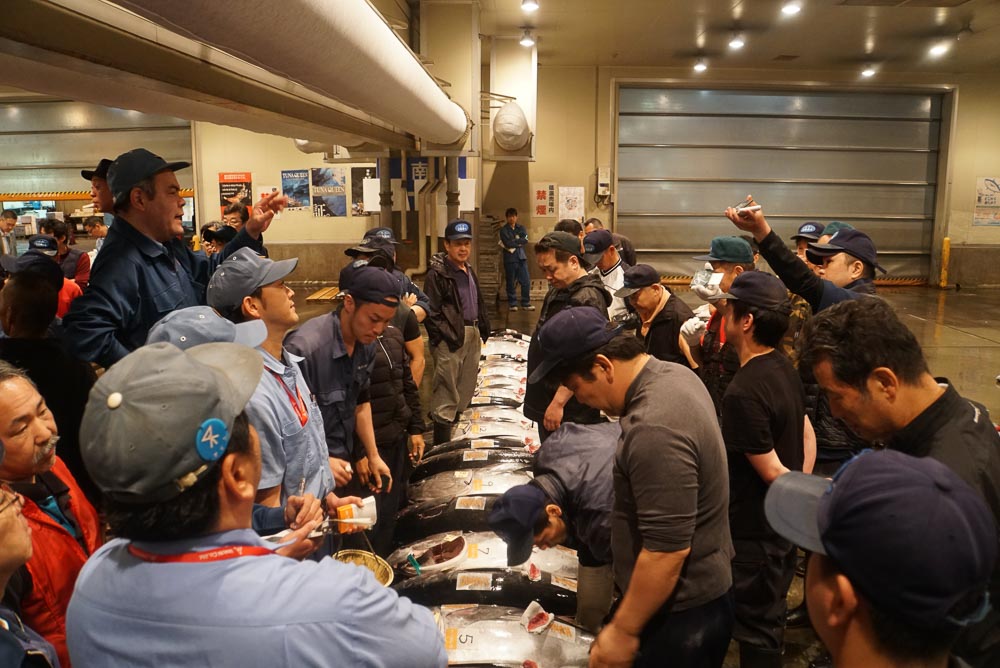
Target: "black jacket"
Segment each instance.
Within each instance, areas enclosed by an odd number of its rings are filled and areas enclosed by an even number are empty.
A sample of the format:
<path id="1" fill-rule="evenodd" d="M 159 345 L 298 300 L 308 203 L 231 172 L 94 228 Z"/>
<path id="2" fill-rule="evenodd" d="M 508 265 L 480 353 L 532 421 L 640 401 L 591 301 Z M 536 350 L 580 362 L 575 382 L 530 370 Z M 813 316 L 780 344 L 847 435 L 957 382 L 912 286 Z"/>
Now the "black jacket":
<path id="1" fill-rule="evenodd" d="M 443 251 L 431 256 L 429 269 L 425 277 L 424 287 L 430 306 L 430 310 L 424 324 L 428 333 L 429 343 L 432 349 L 443 340 L 452 352 L 458 350 L 464 342 L 464 320 L 457 285 L 445 260 L 446 255 Z M 482 295 L 479 279 L 470 264 L 467 268 L 475 282 L 478 302 L 478 327 L 484 343 L 489 336 L 490 328 L 486 306 Z"/>
<path id="2" fill-rule="evenodd" d="M 407 434 L 421 434 L 425 428 L 423 421 L 419 393 L 412 376 L 406 351 L 402 331 L 389 325 L 377 340 L 375 351 L 375 360 L 370 379 L 369 393 L 376 444 L 381 452 L 400 444 Z"/>
<path id="3" fill-rule="evenodd" d="M 731 380 L 740 367 L 740 361 L 736 349 L 728 342 L 722 343 L 723 316 L 717 310 L 710 320 L 703 336 L 700 347 L 701 355 L 701 365 L 698 372 L 714 403 L 717 415 L 721 421 L 722 407 L 722 399 Z"/>
<path id="4" fill-rule="evenodd" d="M 828 400 L 817 383 L 810 369 L 800 368 L 800 374 L 805 392 L 805 401 L 806 413 L 813 425 L 817 444 L 817 462 L 844 461 L 869 446 L 866 442 L 848 429 L 844 423 L 835 419 L 832 415 Z"/>
<path id="5" fill-rule="evenodd" d="M 569 306 L 594 306 L 607 317 L 607 309 L 611 302 L 611 296 L 603 285 L 600 276 L 593 274 L 586 274 L 564 289 L 550 289 L 546 295 L 541 308 L 535 332 L 529 346 L 527 372 L 529 376 L 541 361 L 542 356 L 537 337 L 537 332 L 547 319 Z M 537 422 L 541 421 L 555 394 L 555 390 L 542 383 L 527 383 L 523 412 L 526 417 Z M 584 406 L 572 397 L 564 409 L 564 421 L 589 424 L 603 421 L 599 411 Z"/>
<path id="6" fill-rule="evenodd" d="M 688 360 L 680 348 L 679 339 L 681 326 L 689 319 L 695 316 L 692 309 L 680 299 L 671 293 L 669 298 L 663 309 L 654 318 L 644 338 L 647 353 L 660 360 L 677 363 L 690 368 Z"/>

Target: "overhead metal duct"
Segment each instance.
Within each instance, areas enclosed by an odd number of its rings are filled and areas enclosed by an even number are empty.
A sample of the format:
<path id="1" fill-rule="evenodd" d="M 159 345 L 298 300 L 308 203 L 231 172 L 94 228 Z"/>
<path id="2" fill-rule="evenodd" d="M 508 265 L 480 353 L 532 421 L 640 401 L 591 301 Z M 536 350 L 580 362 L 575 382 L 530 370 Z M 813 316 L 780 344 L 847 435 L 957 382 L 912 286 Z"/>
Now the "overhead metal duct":
<path id="1" fill-rule="evenodd" d="M 242 0 L 237 7 L 217 0 L 188 0 L 184 2 L 164 2 L 160 0 L 116 0 L 118 4 L 172 30 L 215 47 L 353 107 L 365 111 L 423 139 L 438 144 L 455 144 L 465 140 L 469 127 L 469 117 L 459 105 L 450 100 L 410 50 L 366 0 Z"/>

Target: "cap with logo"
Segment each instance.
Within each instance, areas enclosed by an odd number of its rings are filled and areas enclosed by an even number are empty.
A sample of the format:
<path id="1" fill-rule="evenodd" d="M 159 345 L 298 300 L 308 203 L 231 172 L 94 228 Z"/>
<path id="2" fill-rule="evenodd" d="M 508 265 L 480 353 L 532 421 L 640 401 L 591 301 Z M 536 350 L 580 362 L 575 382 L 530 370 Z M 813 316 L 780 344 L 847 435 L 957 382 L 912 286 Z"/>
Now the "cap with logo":
<path id="1" fill-rule="evenodd" d="M 58 252 L 58 243 L 54 237 L 50 235 L 39 234 L 29 237 L 28 242 L 28 249 L 37 251 L 48 256 L 55 256 Z"/>
<path id="2" fill-rule="evenodd" d="M 107 175 L 115 206 L 119 206 L 127 200 L 132 189 L 142 181 L 164 171 L 176 171 L 191 166 L 188 162 L 168 162 L 144 148 L 138 148 L 119 155 L 109 167 Z"/>
<path id="3" fill-rule="evenodd" d="M 605 229 L 597 229 L 585 235 L 583 241 L 584 260 L 593 265 L 597 263 L 608 249 L 614 245 L 611 232 Z"/>
<path id="4" fill-rule="evenodd" d="M 622 326 L 608 323 L 606 312 L 590 306 L 578 306 L 564 309 L 546 321 L 537 334 L 542 360 L 529 377 L 528 382 L 537 383 L 562 362 L 584 355 L 606 344 L 622 332 Z"/>
<path id="5" fill-rule="evenodd" d="M 113 162 L 111 159 L 102 158 L 93 170 L 81 170 L 81 175 L 85 180 L 90 181 L 95 177 L 104 179 L 108 179 L 108 172 L 110 167 Z"/>
<path id="6" fill-rule="evenodd" d="M 694 257 L 693 259 L 702 261 L 713 262 L 746 263 L 750 263 L 754 261 L 753 251 L 749 243 L 740 237 L 732 236 L 720 236 L 712 239 L 709 254 Z"/>
<path id="7" fill-rule="evenodd" d="M 819 222 L 809 221 L 801 225 L 795 234 L 789 238 L 793 240 L 805 239 L 811 241 L 815 241 L 819 239 L 822 233 L 822 226 Z"/>
<path id="8" fill-rule="evenodd" d="M 258 385 L 263 370 L 262 359 L 258 352 L 245 346 L 227 343 L 204 344 L 184 351 L 168 343 L 157 343 L 137 349 L 111 367 L 97 381 L 90 394 L 80 428 L 81 456 L 97 487 L 110 498 L 121 503 L 156 503 L 176 497 L 198 482 L 225 454 L 235 418 L 241 413 Z"/>
<path id="9" fill-rule="evenodd" d="M 553 250 L 561 250 L 582 259 L 583 255 L 581 240 L 577 235 L 562 231 L 553 231 L 546 234 L 539 240 L 538 245 Z"/>
<path id="10" fill-rule="evenodd" d="M 445 231 L 445 239 L 451 241 L 463 239 L 472 239 L 473 237 L 471 224 L 467 221 L 459 219 L 449 222 Z"/>
<path id="11" fill-rule="evenodd" d="M 895 450 L 865 451 L 844 465 L 832 480 L 792 471 L 772 482 L 765 499 L 765 514 L 774 531 L 804 549 L 828 556 L 873 607 L 915 627 L 933 629 L 945 626 L 961 626 L 981 620 L 989 609 L 987 588 L 997 555 L 997 535 L 992 513 L 977 493 L 954 472 L 932 457 L 915 458 Z"/>
<path id="12" fill-rule="evenodd" d="M 491 529 L 507 543 L 507 566 L 518 566 L 530 558 L 534 541 L 534 527 L 544 510 L 545 493 L 539 488 L 531 483 L 512 487 L 497 499 L 490 512 L 488 519 Z"/>
<path id="13" fill-rule="evenodd" d="M 183 350 L 207 343 L 235 343 L 251 347 L 259 346 L 267 338 L 267 328 L 262 320 L 252 320 L 236 324 L 219 315 L 215 310 L 208 306 L 195 306 L 176 310 L 166 315 L 151 328 L 148 334 L 146 344 L 165 342 L 170 343 Z"/>
<path id="14" fill-rule="evenodd" d="M 736 276 L 727 292 L 714 295 L 710 301 L 724 299 L 741 301 L 751 306 L 768 310 L 775 310 L 788 306 L 788 296 L 787 289 L 780 279 L 767 273 L 759 271 L 746 271 Z"/>
<path id="15" fill-rule="evenodd" d="M 364 267 L 368 266 L 381 269 L 391 269 L 391 264 L 383 255 L 379 254 L 367 259 L 358 259 L 350 262 L 342 268 L 339 275 L 338 286 L 341 296 L 349 290 L 354 277 L 358 270 Z"/>
<path id="16" fill-rule="evenodd" d="M 21 274 L 36 274 L 47 282 L 58 292 L 63 286 L 65 278 L 59 265 L 50 254 L 34 249 L 29 249 L 20 256 L 4 255 L 0 256 L 0 266 L 3 270 L 12 275 Z"/>
<path id="17" fill-rule="evenodd" d="M 226 312 L 240 305 L 243 299 L 258 289 L 282 279 L 294 271 L 299 259 L 293 258 L 277 261 L 257 255 L 252 249 L 245 247 L 236 251 L 225 260 L 211 276 L 207 289 L 207 304 L 220 311 Z"/>
<path id="18" fill-rule="evenodd" d="M 623 287 L 615 291 L 615 296 L 624 299 L 645 287 L 660 283 L 660 277 L 659 272 L 649 265 L 640 264 L 633 267 L 627 267 L 624 271 L 624 280 Z"/>
<path id="19" fill-rule="evenodd" d="M 366 231 L 363 236 L 362 245 L 370 245 L 367 243 L 373 240 L 377 240 L 394 244 L 398 244 L 395 238 L 393 230 L 387 227 L 378 227 Z"/>
<path id="20" fill-rule="evenodd" d="M 341 291 L 352 296 L 356 302 L 373 303 L 394 308 L 398 306 L 401 289 L 399 281 L 391 272 L 371 264 L 364 260 L 359 260 L 346 266 L 341 272 L 339 286 Z"/>
<path id="21" fill-rule="evenodd" d="M 863 232 L 852 228 L 839 230 L 824 244 L 812 242 L 808 245 L 811 253 L 820 259 L 833 256 L 842 252 L 858 259 L 881 272 L 886 273 L 885 269 L 878 264 L 876 248 L 869 236 Z"/>

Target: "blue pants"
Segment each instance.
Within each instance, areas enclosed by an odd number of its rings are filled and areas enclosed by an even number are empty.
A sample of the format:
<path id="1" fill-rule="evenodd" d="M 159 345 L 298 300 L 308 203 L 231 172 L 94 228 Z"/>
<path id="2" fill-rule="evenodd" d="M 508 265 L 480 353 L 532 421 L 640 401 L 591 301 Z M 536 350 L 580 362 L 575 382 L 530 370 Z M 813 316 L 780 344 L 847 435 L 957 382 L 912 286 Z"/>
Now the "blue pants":
<path id="1" fill-rule="evenodd" d="M 521 287 L 521 305 L 526 306 L 530 305 L 530 279 L 526 260 L 520 260 L 516 263 L 504 263 L 506 278 L 507 293 L 509 306 L 517 306 L 516 291 L 516 283 L 520 283 Z"/>

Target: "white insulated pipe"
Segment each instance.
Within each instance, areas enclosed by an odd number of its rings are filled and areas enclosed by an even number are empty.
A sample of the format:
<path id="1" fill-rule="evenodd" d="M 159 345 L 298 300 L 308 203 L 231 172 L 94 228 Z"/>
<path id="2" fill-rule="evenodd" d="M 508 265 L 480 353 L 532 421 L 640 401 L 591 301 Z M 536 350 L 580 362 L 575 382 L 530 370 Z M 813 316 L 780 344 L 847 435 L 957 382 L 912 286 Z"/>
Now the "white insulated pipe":
<path id="1" fill-rule="evenodd" d="M 367 0 L 241 0 L 237 5 L 216 0 L 187 0 L 178 3 L 159 0 L 114 0 L 118 4 L 170 30 L 205 43 L 386 121 L 424 140 L 449 146 L 465 139 L 470 121 L 465 111 L 446 94 Z"/>

